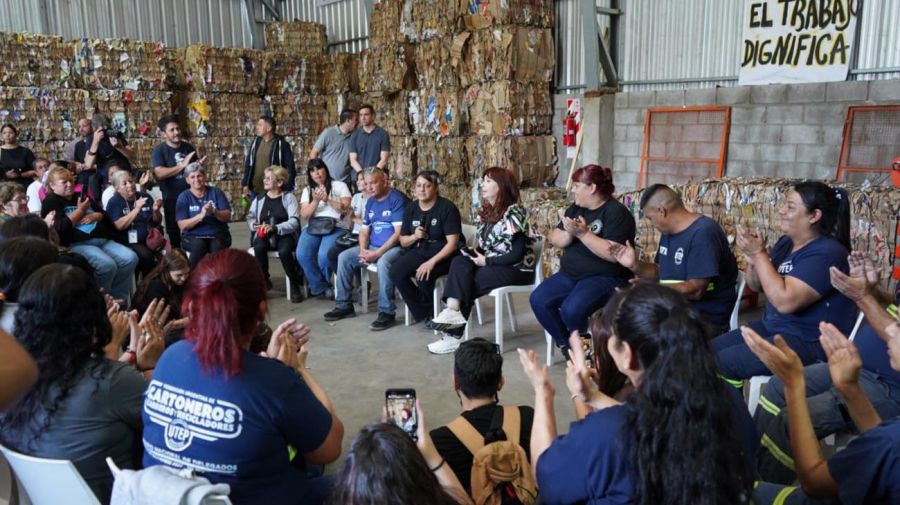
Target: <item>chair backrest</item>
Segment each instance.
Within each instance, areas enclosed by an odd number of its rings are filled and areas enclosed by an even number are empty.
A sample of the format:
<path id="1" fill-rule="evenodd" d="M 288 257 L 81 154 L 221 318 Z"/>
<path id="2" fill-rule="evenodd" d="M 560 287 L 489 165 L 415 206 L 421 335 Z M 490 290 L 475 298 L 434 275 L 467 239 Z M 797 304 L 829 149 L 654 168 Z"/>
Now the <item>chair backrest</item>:
<path id="1" fill-rule="evenodd" d="M 742 271 L 739 270 L 737 275 L 736 286 L 737 297 L 730 318 L 730 330 L 734 330 L 738 328 L 738 316 L 743 293 L 746 285 L 746 280 Z"/>
<path id="2" fill-rule="evenodd" d="M 57 460 L 34 457 L 18 453 L 0 445 L 0 450 L 8 461 L 16 477 L 34 505 L 52 505 L 64 503 L 68 505 L 100 505 L 96 497 L 70 460 Z"/>
<path id="3" fill-rule="evenodd" d="M 536 257 L 535 274 L 535 278 L 534 285 L 537 286 L 543 281 L 543 274 L 542 270 L 543 266 L 543 253 L 545 242 L 544 237 L 534 237 L 532 247 Z"/>
<path id="4" fill-rule="evenodd" d="M 474 239 L 477 232 L 477 227 L 473 225 L 469 224 L 462 224 L 462 234 L 467 246 L 474 247 Z"/>

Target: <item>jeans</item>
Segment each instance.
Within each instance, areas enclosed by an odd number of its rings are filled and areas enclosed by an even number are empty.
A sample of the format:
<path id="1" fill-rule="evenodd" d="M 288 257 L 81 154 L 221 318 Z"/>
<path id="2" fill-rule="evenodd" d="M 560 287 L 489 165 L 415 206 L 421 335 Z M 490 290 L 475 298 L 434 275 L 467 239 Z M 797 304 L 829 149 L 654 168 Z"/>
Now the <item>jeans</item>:
<path id="1" fill-rule="evenodd" d="M 190 264 L 192 269 L 208 254 L 216 252 L 231 247 L 231 238 L 230 233 L 225 233 L 220 236 L 212 237 L 205 237 L 183 236 L 181 237 L 183 248 L 189 255 Z"/>
<path id="2" fill-rule="evenodd" d="M 93 268 L 95 277 L 100 286 L 116 299 L 126 300 L 130 294 L 134 272 L 138 263 L 138 256 L 129 248 L 111 240 L 95 238 L 72 244 L 71 249 L 84 257 Z"/>
<path id="3" fill-rule="evenodd" d="M 553 338 L 557 346 L 564 347 L 568 346 L 568 338 L 572 331 L 586 331 L 588 319 L 595 311 L 604 306 L 614 292 L 615 288 L 628 283 L 626 278 L 596 275 L 577 280 L 562 272 L 558 272 L 545 280 L 531 293 L 530 302 L 533 311 L 540 324 Z"/>
<path id="4" fill-rule="evenodd" d="M 391 280 L 395 284 L 412 316 L 414 321 L 420 321 L 432 315 L 434 286 L 437 279 L 448 274 L 452 257 L 446 258 L 435 265 L 427 279 L 419 281 L 415 279 L 416 269 L 432 257 L 421 253 L 413 248 L 404 252 L 394 263 L 391 268 Z"/>
<path id="5" fill-rule="evenodd" d="M 711 345 L 717 354 L 720 370 L 724 378 L 734 384 L 738 381 L 749 379 L 754 376 L 771 374 L 767 367 L 762 363 L 743 341 L 740 328 L 714 338 Z M 826 357 L 819 341 L 812 342 L 793 335 L 782 334 L 783 338 L 798 355 L 804 365 L 809 365 L 819 361 L 826 361 Z M 774 341 L 774 335 L 767 330 L 761 321 L 755 321 L 747 325 L 757 332 L 761 337 L 771 343 Z"/>
<path id="6" fill-rule="evenodd" d="M 332 233 L 323 236 L 311 235 L 305 227 L 296 246 L 296 257 L 308 281 L 311 296 L 319 296 L 329 287 L 331 276 L 334 272 L 329 264 L 328 254 L 338 239 L 347 233 L 346 229 L 336 227 Z"/>
<path id="7" fill-rule="evenodd" d="M 757 431 L 762 434 L 762 444 L 757 454 L 757 467 L 761 479 L 774 483 L 791 484 L 796 480 L 790 444 L 784 386 L 776 376 L 765 387 L 755 415 Z M 844 399 L 833 386 L 827 363 L 817 363 L 804 368 L 808 409 L 817 438 L 821 439 L 835 433 L 856 433 L 856 428 L 846 409 Z M 885 380 L 880 376 L 862 368 L 859 375 L 859 384 L 882 419 L 891 419 L 900 416 L 900 385 Z"/>
<path id="8" fill-rule="evenodd" d="M 461 315 L 468 321 L 475 300 L 496 288 L 513 285 L 528 285 L 534 281 L 535 276 L 534 272 L 525 272 L 510 266 L 502 265 L 488 265 L 480 267 L 467 257 L 458 254 L 451 262 L 445 289 L 443 295 L 443 300 L 453 298 L 459 301 Z M 459 336 L 463 335 L 465 327 L 449 330 L 445 333 Z"/>
<path id="9" fill-rule="evenodd" d="M 352 307 L 351 295 L 352 287 L 352 280 L 355 272 L 360 269 L 363 265 L 359 259 L 360 246 L 354 246 L 342 252 L 339 257 L 338 262 L 337 276 L 336 307 L 340 309 L 347 309 Z M 378 298 L 378 305 L 379 313 L 395 315 L 395 287 L 390 278 L 390 267 L 402 252 L 401 247 L 395 246 L 383 254 L 376 262 L 379 289 Z"/>
<path id="10" fill-rule="evenodd" d="M 172 248 L 181 248 L 181 233 L 177 222 L 176 213 L 177 194 L 174 199 L 163 199 L 163 205 L 165 228 Z"/>
<path id="11" fill-rule="evenodd" d="M 299 289 L 300 284 L 302 284 L 302 274 L 294 256 L 295 240 L 293 233 L 288 235 L 278 235 L 276 241 L 276 249 L 278 253 L 280 261 L 287 277 L 292 284 Z M 269 262 L 268 253 L 270 250 L 268 244 L 268 240 L 253 240 L 252 241 L 255 257 L 267 279 L 269 278 Z"/>

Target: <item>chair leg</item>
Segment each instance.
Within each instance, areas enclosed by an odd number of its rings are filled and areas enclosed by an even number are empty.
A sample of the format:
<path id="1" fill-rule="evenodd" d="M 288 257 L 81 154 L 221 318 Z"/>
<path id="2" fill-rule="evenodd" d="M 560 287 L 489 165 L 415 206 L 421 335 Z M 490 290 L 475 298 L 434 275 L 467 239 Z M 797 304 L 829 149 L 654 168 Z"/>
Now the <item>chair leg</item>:
<path id="1" fill-rule="evenodd" d="M 504 330 L 503 323 L 503 296 L 499 296 L 495 298 L 495 338 L 501 354 L 503 353 L 503 334 Z"/>
<path id="2" fill-rule="evenodd" d="M 404 305 L 404 310 L 405 326 L 410 326 L 411 322 L 411 317 L 408 305 Z"/>
<path id="3" fill-rule="evenodd" d="M 484 324 L 483 320 L 482 307 L 480 301 L 480 299 L 479 299 L 475 301 L 475 306 L 477 317 L 477 321 L 480 326 Z"/>
<path id="4" fill-rule="evenodd" d="M 517 333 L 517 326 L 513 301 L 512 297 L 510 293 L 505 293 L 505 302 L 507 305 L 507 309 L 510 320 L 510 326 L 513 333 Z"/>
<path id="5" fill-rule="evenodd" d="M 368 313 L 368 286 L 369 280 L 368 271 L 365 267 L 360 270 L 360 288 L 361 306 L 361 313 Z"/>
<path id="6" fill-rule="evenodd" d="M 440 305 L 441 303 L 440 298 L 441 289 L 439 289 L 440 282 L 437 282 L 433 291 L 433 318 L 437 317 L 440 311 Z M 437 331 L 432 332 L 436 335 L 440 332 Z"/>
<path id="7" fill-rule="evenodd" d="M 285 277 L 286 293 L 286 297 L 289 301 L 291 297 L 291 283 L 289 278 L 286 274 Z"/>

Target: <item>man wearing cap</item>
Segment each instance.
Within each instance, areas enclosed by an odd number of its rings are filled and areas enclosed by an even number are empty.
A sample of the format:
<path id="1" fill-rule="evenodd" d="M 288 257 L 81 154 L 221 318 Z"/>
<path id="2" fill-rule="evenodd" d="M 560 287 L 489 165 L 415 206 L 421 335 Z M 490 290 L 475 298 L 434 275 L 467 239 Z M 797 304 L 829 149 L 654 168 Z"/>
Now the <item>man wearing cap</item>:
<path id="1" fill-rule="evenodd" d="M 197 162 L 192 162 L 184 170 L 184 177 L 190 187 L 179 195 L 176 204 L 176 220 L 180 229 L 183 249 L 188 252 L 192 268 L 196 266 L 206 255 L 230 247 L 232 240 L 228 226 L 231 216 L 231 209 L 225 194 L 220 189 L 207 185 L 205 169 Z"/>

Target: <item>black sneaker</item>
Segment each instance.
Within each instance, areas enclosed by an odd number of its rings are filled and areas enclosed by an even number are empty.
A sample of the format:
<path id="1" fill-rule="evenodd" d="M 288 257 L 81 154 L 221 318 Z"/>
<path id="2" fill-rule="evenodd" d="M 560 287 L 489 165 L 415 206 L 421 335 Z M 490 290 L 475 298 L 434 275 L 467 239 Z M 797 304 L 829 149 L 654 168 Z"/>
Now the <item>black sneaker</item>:
<path id="1" fill-rule="evenodd" d="M 291 285 L 290 302 L 295 303 L 299 303 L 304 301 L 304 296 L 303 291 L 301 285 L 292 283 Z"/>
<path id="2" fill-rule="evenodd" d="M 375 321 L 373 321 L 369 326 L 370 331 L 381 331 L 390 328 L 396 324 L 396 320 L 395 316 L 384 313 L 379 312 Z"/>
<path id="3" fill-rule="evenodd" d="M 345 318 L 352 317 L 356 316 L 355 310 L 351 305 L 350 307 L 343 309 L 337 307 L 323 315 L 326 321 L 336 321 Z"/>

